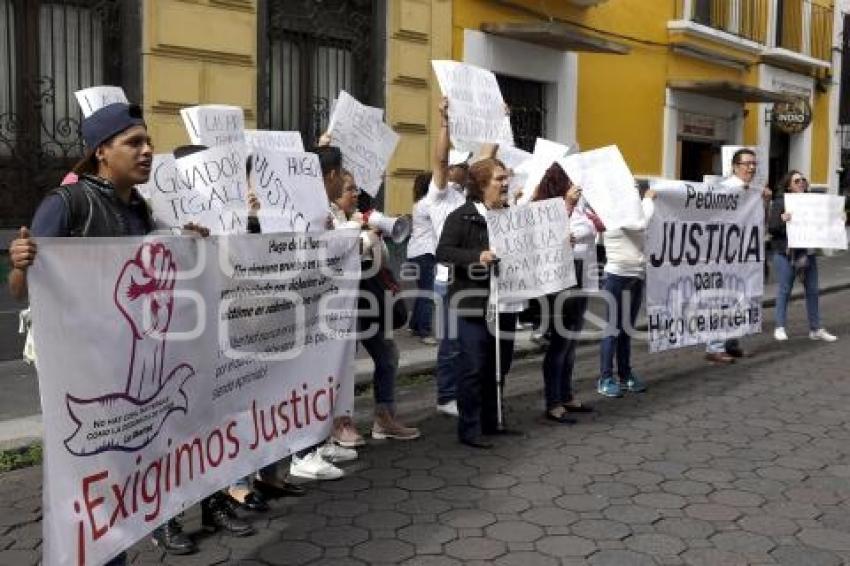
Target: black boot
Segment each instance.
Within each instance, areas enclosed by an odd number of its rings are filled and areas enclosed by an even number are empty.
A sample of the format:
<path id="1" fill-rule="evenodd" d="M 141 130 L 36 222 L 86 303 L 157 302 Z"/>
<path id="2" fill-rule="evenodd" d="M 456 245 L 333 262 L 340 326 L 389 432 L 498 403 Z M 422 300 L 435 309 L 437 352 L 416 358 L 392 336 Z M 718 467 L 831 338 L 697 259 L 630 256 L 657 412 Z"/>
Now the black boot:
<path id="1" fill-rule="evenodd" d="M 197 548 L 194 542 L 186 535 L 182 532 L 182 526 L 177 519 L 171 519 L 155 529 L 152 534 L 152 540 L 153 544 L 164 550 L 167 554 L 181 555 L 190 554 L 196 551 Z"/>
<path id="2" fill-rule="evenodd" d="M 220 493 L 216 493 L 201 501 L 202 516 L 201 520 L 202 528 L 210 533 L 220 529 L 225 531 L 234 536 L 240 537 L 247 536 L 254 534 L 254 529 L 250 524 L 240 519 L 236 514 L 229 500 Z"/>

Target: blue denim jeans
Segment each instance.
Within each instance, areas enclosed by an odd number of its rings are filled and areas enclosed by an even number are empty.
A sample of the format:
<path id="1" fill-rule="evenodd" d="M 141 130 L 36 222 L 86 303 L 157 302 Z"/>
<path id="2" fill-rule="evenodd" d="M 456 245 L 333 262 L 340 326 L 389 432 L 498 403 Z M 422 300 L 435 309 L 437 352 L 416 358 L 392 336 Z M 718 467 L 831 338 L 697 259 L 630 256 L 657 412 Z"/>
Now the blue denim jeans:
<path id="1" fill-rule="evenodd" d="M 454 312 L 449 309 L 448 283 L 437 281 L 433 284 L 438 302 L 440 331 L 439 336 L 440 340 L 437 357 L 436 371 L 437 393 L 437 403 L 444 404 L 456 400 L 456 389 L 461 367 L 458 361 L 460 350 L 460 343 L 456 331 L 453 336 L 450 332 L 451 325 L 457 330 L 457 324 L 451 322 L 455 317 Z"/>
<path id="2" fill-rule="evenodd" d="M 607 315 L 608 327 L 601 344 L 601 378 L 611 378 L 614 374 L 614 358 L 616 354 L 617 366 L 617 374 L 622 382 L 631 375 L 630 357 L 631 347 L 631 339 L 625 328 L 634 329 L 637 316 L 642 302 L 644 285 L 643 279 L 636 277 L 627 277 L 606 273 L 602 290 L 612 297 L 615 304 L 615 313 L 610 312 L 610 306 L 607 302 L 609 311 Z M 613 322 L 614 328 L 610 328 Z"/>
<path id="3" fill-rule="evenodd" d="M 778 285 L 777 292 L 775 315 L 775 323 L 777 327 L 785 327 L 787 320 L 787 306 L 794 283 L 796 273 L 793 263 L 787 255 L 776 253 L 773 261 Z M 812 331 L 820 329 L 819 304 L 819 288 L 816 255 L 808 255 L 808 264 L 803 270 L 803 283 L 805 291 L 805 299 L 809 328 Z M 805 253 L 801 251 L 797 255 Z"/>
<path id="4" fill-rule="evenodd" d="M 497 344 L 494 336 L 483 318 L 461 318 L 459 320 L 459 338 L 461 345 L 460 359 L 462 368 L 457 386 L 457 399 L 459 415 L 458 424 L 458 435 L 460 440 L 472 440 L 480 434 L 488 434 L 497 431 L 497 394 L 495 357 Z M 512 362 L 514 342 L 513 335 L 516 324 L 516 314 L 501 314 L 500 319 L 501 328 L 509 331 L 508 337 L 502 333 L 499 341 L 502 383 L 504 387 L 504 377 L 508 372 Z"/>
<path id="5" fill-rule="evenodd" d="M 433 254 L 424 254 L 410 259 L 409 262 L 417 265 L 418 269 L 417 287 L 422 296 L 418 296 L 415 300 L 409 326 L 414 335 L 421 337 L 431 336 L 432 332 L 433 304 L 433 299 L 435 268 L 436 262 Z"/>
<path id="6" fill-rule="evenodd" d="M 384 332 L 376 332 L 372 337 L 359 340 L 369 354 L 375 366 L 373 376 L 373 387 L 375 407 L 384 407 L 392 413 L 394 412 L 394 390 L 399 361 L 399 351 L 393 339 L 384 336 Z"/>
<path id="7" fill-rule="evenodd" d="M 572 401 L 572 378 L 576 355 L 577 336 L 567 337 L 564 331 L 577 335 L 582 330 L 587 302 L 587 296 L 569 296 L 570 292 L 582 292 L 577 289 L 568 289 L 560 293 L 547 296 L 551 321 L 548 326 L 550 343 L 543 360 L 543 370 L 545 401 L 547 411 Z M 555 311 L 557 297 L 562 294 L 567 297 L 561 304 L 559 313 Z M 560 319 L 559 325 L 554 323 Z"/>

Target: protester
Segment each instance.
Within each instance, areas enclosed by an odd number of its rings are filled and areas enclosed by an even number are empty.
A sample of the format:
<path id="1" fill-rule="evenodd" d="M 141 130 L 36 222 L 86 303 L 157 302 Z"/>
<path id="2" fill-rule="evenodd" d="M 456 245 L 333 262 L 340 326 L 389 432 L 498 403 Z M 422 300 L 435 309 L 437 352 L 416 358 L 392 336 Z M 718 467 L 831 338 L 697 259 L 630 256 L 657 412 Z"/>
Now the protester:
<path id="1" fill-rule="evenodd" d="M 447 216 L 467 202 L 463 192 L 468 173 L 467 163 L 450 164 L 450 140 L 448 118 L 448 99 L 444 97 L 438 108 L 441 119 L 441 125 L 432 156 L 432 177 L 426 200 L 435 236 L 435 240 L 439 243 Z M 434 288 L 439 310 L 437 319 L 440 324 L 440 341 L 435 372 L 437 387 L 437 410 L 446 415 L 458 417 L 456 393 L 460 370 L 458 360 L 460 345 L 457 335 L 457 326 L 454 310 L 449 308 L 449 290 L 450 272 L 449 267 L 443 264 L 436 264 Z"/>
<path id="2" fill-rule="evenodd" d="M 741 148 L 734 153 L 732 159 L 732 175 L 721 181 L 720 185 L 725 188 L 742 188 L 746 190 L 753 188 L 760 190 L 765 201 L 769 203 L 772 193 L 768 187 L 751 187 L 754 178 L 759 165 L 754 151 L 747 148 Z M 706 360 L 713 363 L 722 364 L 731 364 L 738 358 L 745 356 L 745 352 L 741 347 L 738 339 L 733 339 L 724 340 L 720 339 L 710 340 L 706 347 Z"/>
<path id="3" fill-rule="evenodd" d="M 420 436 L 419 429 L 406 426 L 395 417 L 395 384 L 398 367 L 399 354 L 397 346 L 392 337 L 392 328 L 387 328 L 387 298 L 384 293 L 385 278 L 392 276 L 383 266 L 386 261 L 386 250 L 379 233 L 365 225 L 363 217 L 357 210 L 357 197 L 359 190 L 352 175 L 342 168 L 342 155 L 338 148 L 331 146 L 321 146 L 314 150 L 318 153 L 335 228 L 361 228 L 361 249 L 364 278 L 361 282 L 361 306 L 369 301 L 368 295 L 372 295 L 378 307 L 376 317 L 366 314 L 367 305 L 358 315 L 358 326 L 359 340 L 374 362 L 373 391 L 375 406 L 371 434 L 374 439 L 414 440 Z M 364 444 L 362 438 L 356 430 L 350 417 L 344 417 L 339 426 L 335 427 L 333 439 L 342 446 Z"/>
<path id="4" fill-rule="evenodd" d="M 432 335 L 433 302 L 435 266 L 434 254 L 437 242 L 436 236 L 429 212 L 429 201 L 423 197 L 427 195 L 432 176 L 429 172 L 417 176 L 414 182 L 413 192 L 414 200 L 412 216 L 412 231 L 407 247 L 407 257 L 409 262 L 416 266 L 417 284 L 418 293 L 415 299 L 413 311 L 408 327 L 413 335 L 419 337 L 422 343 L 430 346 L 438 343 Z"/>
<path id="5" fill-rule="evenodd" d="M 646 229 L 654 210 L 655 190 L 649 189 L 642 200 L 643 220 L 641 226 L 605 230 L 603 237 L 606 254 L 605 277 L 602 290 L 606 293 L 608 327 L 601 342 L 601 374 L 596 388 L 600 394 L 607 397 L 622 397 L 624 388 L 627 392 L 640 393 L 646 391 L 646 385 L 634 372 L 631 366 L 631 336 L 642 301 L 644 290 L 645 268 L 644 242 Z M 617 380 L 614 376 L 614 360 L 616 355 Z"/>
<path id="6" fill-rule="evenodd" d="M 508 187 L 508 175 L 503 163 L 493 158 L 486 158 L 470 166 L 467 188 L 468 202 L 448 215 L 437 249 L 437 261 L 451 266 L 455 272 L 449 293 L 452 306 L 457 308 L 461 371 L 457 385 L 458 435 L 460 443 L 476 448 L 490 448 L 494 445 L 481 435 L 516 434 L 514 430 L 498 427 L 497 379 L 503 383 L 504 376 L 509 371 L 513 354 L 513 330 L 517 321 L 514 313 L 498 313 L 500 328 L 506 329 L 498 344 L 488 325 L 487 316 L 490 273 L 498 261 L 495 253 L 490 249 L 485 215 L 487 210 L 502 208 L 507 201 Z M 495 364 L 496 348 L 500 351 L 502 376 L 497 376 Z"/>
<path id="7" fill-rule="evenodd" d="M 596 230 L 591 220 L 586 216 L 584 204 L 581 200 L 581 188 L 574 185 L 558 163 L 553 163 L 545 173 L 534 194 L 533 201 L 555 198 L 563 199 L 570 218 L 570 240 L 573 247 L 574 261 L 577 283 L 575 287 L 546 296 L 548 317 L 544 322 L 544 331 L 548 336 L 549 344 L 543 362 L 545 404 L 544 418 L 563 424 L 573 424 L 577 422 L 567 413 L 585 413 L 593 410 L 590 406 L 584 405 L 573 397 L 572 380 L 578 336 L 582 330 L 588 297 L 581 291 L 585 288 L 585 269 L 591 267 L 584 262 L 589 249 L 595 249 Z"/>
<path id="8" fill-rule="evenodd" d="M 792 170 L 783 177 L 778 186 L 769 210 L 768 229 L 771 235 L 774 254 L 773 261 L 778 284 L 776 301 L 774 338 L 778 341 L 789 340 L 786 328 L 788 303 L 795 279 L 800 278 L 804 287 L 810 339 L 831 342 L 837 341 L 837 337 L 826 331 L 820 324 L 818 274 L 815 250 L 807 249 L 789 248 L 785 224 L 791 220 L 791 213 L 785 211 L 784 196 L 785 192 L 804 193 L 808 190 L 807 180 L 799 170 Z"/>
<path id="9" fill-rule="evenodd" d="M 36 237 L 103 237 L 142 236 L 154 230 L 154 224 L 149 211 L 135 186 L 147 182 L 151 172 L 153 148 L 140 108 L 135 105 L 116 103 L 101 108 L 82 121 L 82 134 L 86 148 L 85 157 L 73 168 L 78 182 L 62 186 L 50 192 L 39 205 L 32 222 L 32 233 L 22 226 L 18 238 L 9 246 L 12 269 L 9 280 L 12 296 L 22 300 L 27 294 L 27 271 L 35 259 L 37 252 Z M 153 541 L 168 553 L 185 554 L 195 551 L 195 543 L 183 533 L 179 521 L 173 519 L 154 530 Z M 202 523 L 206 526 L 218 527 L 226 513 L 222 502 L 216 499 L 214 507 L 204 506 Z M 235 519 L 229 524 L 231 532 L 250 534 L 252 527 Z M 188 225 L 184 228 L 206 235 L 209 231 L 196 225 Z M 127 556 L 122 553 L 110 564 L 124 564 Z"/>

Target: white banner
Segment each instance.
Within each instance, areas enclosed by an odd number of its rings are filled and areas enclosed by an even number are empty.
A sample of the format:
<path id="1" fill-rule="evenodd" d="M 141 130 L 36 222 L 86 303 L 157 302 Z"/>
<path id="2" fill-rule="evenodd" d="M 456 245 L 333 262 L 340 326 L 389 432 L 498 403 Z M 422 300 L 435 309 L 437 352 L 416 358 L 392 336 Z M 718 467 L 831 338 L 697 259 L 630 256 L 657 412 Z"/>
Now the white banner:
<path id="1" fill-rule="evenodd" d="M 633 177 L 617 146 L 609 146 L 568 156 L 557 160 L 573 182 L 583 188 L 583 196 L 598 215 L 608 230 L 620 228 L 639 228 L 645 224 L 638 191 Z"/>
<path id="2" fill-rule="evenodd" d="M 383 111 L 360 103 L 345 91 L 341 91 L 329 123 L 328 130 L 331 135 L 333 145 L 339 147 L 343 156 L 343 165 L 354 177 L 358 187 L 375 197 L 380 187 L 383 175 L 399 141 L 399 137 L 383 120 Z"/>
<path id="3" fill-rule="evenodd" d="M 353 312 L 359 280 L 359 259 L 356 234 L 333 232 L 318 240 L 308 235 L 244 236 L 202 239 L 183 237 L 152 238 L 40 239 L 38 257 L 30 273 L 29 286 L 38 352 L 38 373 L 45 425 L 43 560 L 45 564 L 102 564 L 195 502 L 239 478 L 328 437 L 334 416 L 350 415 L 353 407 Z M 319 310 L 319 305 L 329 299 L 331 308 Z"/>
<path id="4" fill-rule="evenodd" d="M 180 113 L 182 117 L 192 144 L 213 147 L 234 144 L 241 144 L 245 142 L 244 127 L 244 114 L 242 108 L 233 106 L 221 105 L 203 105 L 181 109 Z"/>
<path id="5" fill-rule="evenodd" d="M 468 149 L 463 142 L 490 143 L 514 145 L 510 121 L 506 114 L 505 103 L 495 76 L 491 71 L 468 64 L 450 60 L 433 60 L 432 65 L 442 93 L 450 100 L 448 108 L 450 136 L 456 148 Z"/>
<path id="6" fill-rule="evenodd" d="M 733 174 L 732 165 L 732 160 L 734 153 L 741 149 L 751 149 L 755 154 L 755 159 L 757 163 L 756 171 L 750 186 L 761 189 L 768 185 L 769 167 L 768 151 L 766 147 L 752 146 L 730 146 L 724 145 L 721 149 L 721 154 L 723 173 L 723 177 L 728 177 Z M 748 159 L 752 159 L 751 155 Z"/>
<path id="7" fill-rule="evenodd" d="M 490 247 L 500 259 L 499 272 L 499 297 L 501 303 L 510 303 L 559 291 L 574 286 L 576 282 L 575 269 L 569 237 L 569 219 L 564 200 L 555 198 L 520 206 L 488 211 L 486 216 Z"/>
<path id="8" fill-rule="evenodd" d="M 255 147 L 253 157 L 252 184 L 262 205 L 259 216 L 263 233 L 284 232 L 323 232 L 326 228 L 326 222 L 329 212 L 329 205 L 317 154 L 312 153 L 279 151 Z"/>
<path id="9" fill-rule="evenodd" d="M 789 248 L 807 248 L 848 249 L 845 212 L 845 196 L 806 193 L 798 194 L 786 192 L 784 196 L 786 212 L 791 213 L 791 219 L 786 225 L 786 230 Z"/>
<path id="10" fill-rule="evenodd" d="M 210 229 L 212 234 L 225 234 L 244 233 L 246 226 L 247 204 L 246 200 L 247 186 L 246 158 L 244 144 L 214 147 L 174 160 L 178 181 L 174 194 L 153 192 L 152 206 L 157 215 L 169 213 L 165 220 L 169 226 L 182 226 L 189 222 L 195 222 Z"/>
<path id="11" fill-rule="evenodd" d="M 652 186 L 657 193 L 653 215 L 646 230 L 645 251 L 647 264 L 646 295 L 650 352 L 657 352 L 732 337 L 761 332 L 762 314 L 764 243 L 764 210 L 760 192 L 740 188 L 714 187 L 683 181 L 658 181 Z"/>
<path id="12" fill-rule="evenodd" d="M 304 152 L 303 141 L 300 132 L 296 131 L 278 131 L 256 130 L 245 130 L 244 133 L 246 143 L 252 149 L 260 148 L 281 151 L 293 151 Z"/>
<path id="13" fill-rule="evenodd" d="M 129 103 L 125 93 L 121 87 L 111 86 L 98 86 L 76 91 L 74 94 L 80 106 L 84 117 L 88 117 L 98 110 L 111 104 L 118 103 Z"/>

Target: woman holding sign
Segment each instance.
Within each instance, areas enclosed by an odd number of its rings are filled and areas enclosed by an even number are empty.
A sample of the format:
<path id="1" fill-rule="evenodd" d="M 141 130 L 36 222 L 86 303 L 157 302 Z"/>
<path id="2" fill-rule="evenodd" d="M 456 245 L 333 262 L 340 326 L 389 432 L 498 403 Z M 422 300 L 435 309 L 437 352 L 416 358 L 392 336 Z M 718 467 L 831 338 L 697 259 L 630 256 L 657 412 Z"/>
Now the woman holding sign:
<path id="1" fill-rule="evenodd" d="M 583 293 L 585 268 L 590 266 L 583 259 L 591 249 L 595 256 L 595 239 L 597 233 L 593 223 L 586 213 L 586 204 L 580 203 L 581 188 L 573 184 L 558 162 L 549 167 L 534 194 L 534 201 L 556 198 L 563 199 L 570 218 L 570 239 L 575 256 L 576 287 L 545 296 L 549 306 L 550 319 L 543 324 L 548 323 L 550 344 L 543 361 L 543 371 L 546 408 L 543 418 L 562 424 L 573 424 L 577 421 L 567 414 L 592 412 L 592 408 L 581 403 L 573 397 L 572 379 L 578 335 L 581 331 L 587 306 L 587 296 Z"/>
<path id="2" fill-rule="evenodd" d="M 805 289 L 805 298 L 809 327 L 809 339 L 835 342 L 838 338 L 820 327 L 819 304 L 818 275 L 815 250 L 789 248 L 785 224 L 791 220 L 791 214 L 785 211 L 784 192 L 801 193 L 807 192 L 807 181 L 804 175 L 797 170 L 792 170 L 782 178 L 777 188 L 776 195 L 770 206 L 768 217 L 768 230 L 772 237 L 772 244 L 774 251 L 773 259 L 778 285 L 776 302 L 774 338 L 778 341 L 785 341 L 789 339 L 785 329 L 787 317 L 787 307 L 795 277 L 800 277 Z"/>
<path id="3" fill-rule="evenodd" d="M 450 288 L 450 304 L 456 305 L 457 310 L 461 368 L 457 385 L 458 425 L 458 436 L 461 443 L 476 448 L 490 448 L 494 445 L 480 435 L 513 434 L 517 433 L 498 426 L 498 403 L 497 384 L 509 370 L 513 353 L 513 335 L 504 333 L 498 344 L 488 325 L 488 293 L 492 271 L 499 261 L 490 247 L 485 217 L 488 209 L 504 208 L 508 194 L 508 173 L 502 162 L 489 157 L 470 166 L 467 188 L 468 202 L 448 215 L 436 250 L 437 261 L 453 267 L 455 276 Z M 500 313 L 500 326 L 504 329 L 515 329 L 516 315 L 512 313 Z M 496 376 L 496 364 L 497 346 L 501 355 L 502 375 Z"/>

